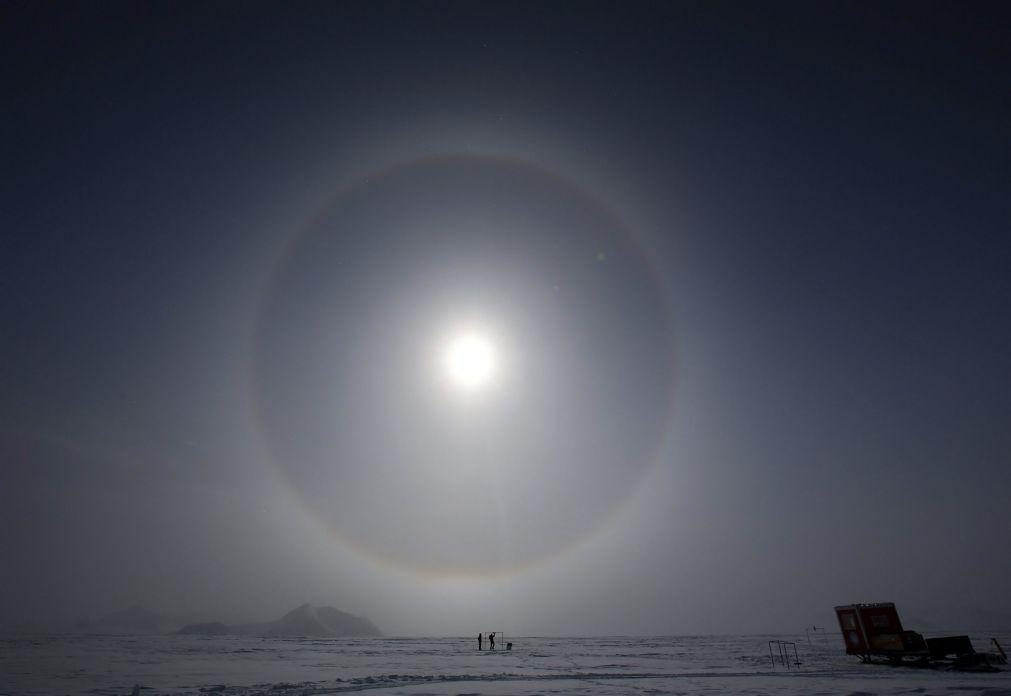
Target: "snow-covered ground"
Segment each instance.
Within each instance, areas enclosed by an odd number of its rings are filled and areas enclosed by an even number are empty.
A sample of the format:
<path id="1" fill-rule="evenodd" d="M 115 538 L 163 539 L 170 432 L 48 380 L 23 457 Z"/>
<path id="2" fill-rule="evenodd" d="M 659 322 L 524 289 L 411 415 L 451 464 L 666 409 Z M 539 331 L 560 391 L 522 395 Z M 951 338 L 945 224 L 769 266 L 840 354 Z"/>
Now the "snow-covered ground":
<path id="1" fill-rule="evenodd" d="M 1011 672 L 971 673 L 862 664 L 842 654 L 840 637 L 831 635 L 809 640 L 802 636 L 770 636 L 567 638 L 506 637 L 515 649 L 477 652 L 475 638 L 280 639 L 276 638 L 170 636 L 11 636 L 0 638 L 0 695 L 15 696 L 66 694 L 123 695 L 139 683 L 142 694 L 205 694 L 283 696 L 367 691 L 373 696 L 381 694 L 665 694 L 735 693 L 740 694 L 965 694 L 1011 695 Z M 795 640 L 801 665 L 770 664 L 768 640 Z M 988 640 L 974 635 L 977 650 L 988 650 Z M 1011 644 L 1008 635 L 998 635 L 1004 646 Z"/>

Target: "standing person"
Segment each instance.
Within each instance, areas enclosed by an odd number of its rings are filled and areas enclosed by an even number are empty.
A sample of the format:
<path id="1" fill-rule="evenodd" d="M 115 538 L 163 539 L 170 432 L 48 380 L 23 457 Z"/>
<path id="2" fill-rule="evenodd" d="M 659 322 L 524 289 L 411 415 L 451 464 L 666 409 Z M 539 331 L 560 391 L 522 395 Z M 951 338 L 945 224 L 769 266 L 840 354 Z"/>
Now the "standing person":
<path id="1" fill-rule="evenodd" d="M 479 633 L 477 638 L 478 642 L 478 649 L 480 652 L 483 648 L 482 647 L 483 644 L 482 639 L 482 635 L 483 634 Z"/>
<path id="2" fill-rule="evenodd" d="M 493 650 L 495 649 L 495 632 L 491 632 L 489 635 L 489 641 L 490 649 Z"/>

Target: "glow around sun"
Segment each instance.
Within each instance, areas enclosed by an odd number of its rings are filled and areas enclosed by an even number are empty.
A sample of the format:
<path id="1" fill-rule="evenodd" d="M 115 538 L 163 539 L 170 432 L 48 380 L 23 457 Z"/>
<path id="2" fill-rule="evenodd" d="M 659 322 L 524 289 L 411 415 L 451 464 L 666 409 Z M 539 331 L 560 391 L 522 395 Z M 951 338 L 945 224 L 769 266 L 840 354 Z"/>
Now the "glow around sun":
<path id="1" fill-rule="evenodd" d="M 489 337 L 479 331 L 464 331 L 450 337 L 445 345 L 442 357 L 442 366 L 451 385 L 460 391 L 469 392 L 479 391 L 489 386 L 494 380 L 498 367 L 498 356 L 495 346 Z"/>

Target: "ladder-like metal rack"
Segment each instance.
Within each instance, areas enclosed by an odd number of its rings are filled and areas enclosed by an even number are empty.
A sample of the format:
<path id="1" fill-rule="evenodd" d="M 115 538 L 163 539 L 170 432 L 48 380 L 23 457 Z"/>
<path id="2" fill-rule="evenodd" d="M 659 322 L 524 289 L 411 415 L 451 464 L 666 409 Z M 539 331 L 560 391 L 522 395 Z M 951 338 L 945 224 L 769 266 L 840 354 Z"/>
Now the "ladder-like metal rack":
<path id="1" fill-rule="evenodd" d="M 773 668 L 775 668 L 778 660 L 778 662 L 789 669 L 793 665 L 799 667 L 801 664 L 797 650 L 796 643 L 791 641 L 775 640 L 768 640 L 770 658 Z M 791 647 L 794 654 L 792 663 L 791 663 L 789 654 Z"/>

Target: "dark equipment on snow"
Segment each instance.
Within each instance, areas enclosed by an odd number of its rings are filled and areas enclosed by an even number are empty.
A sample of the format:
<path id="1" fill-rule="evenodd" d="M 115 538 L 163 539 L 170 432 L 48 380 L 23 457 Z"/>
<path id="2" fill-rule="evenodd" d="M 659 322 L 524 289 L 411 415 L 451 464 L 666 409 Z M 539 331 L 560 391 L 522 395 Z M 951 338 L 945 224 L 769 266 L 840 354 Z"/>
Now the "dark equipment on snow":
<path id="1" fill-rule="evenodd" d="M 971 671 L 999 671 L 998 665 L 1007 665 L 1007 659 L 996 640 L 991 641 L 998 647 L 998 653 L 977 653 L 968 635 L 925 638 L 919 633 L 904 629 L 893 603 L 839 605 L 835 609 L 848 654 L 859 656 L 863 662 L 885 661 L 894 665 L 906 664 L 918 666 L 932 666 Z"/>

